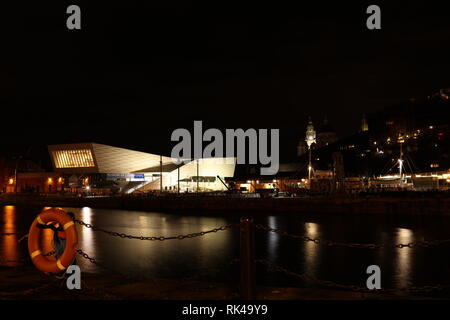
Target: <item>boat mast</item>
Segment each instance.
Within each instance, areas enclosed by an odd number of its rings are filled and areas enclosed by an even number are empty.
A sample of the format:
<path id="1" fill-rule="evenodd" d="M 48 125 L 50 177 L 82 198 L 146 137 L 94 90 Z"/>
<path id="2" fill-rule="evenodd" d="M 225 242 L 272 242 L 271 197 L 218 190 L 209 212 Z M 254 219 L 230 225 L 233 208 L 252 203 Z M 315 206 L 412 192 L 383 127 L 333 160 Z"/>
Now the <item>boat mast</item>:
<path id="1" fill-rule="evenodd" d="M 403 177 L 403 161 L 404 163 L 403 156 L 403 148 L 404 138 L 403 138 L 400 133 L 399 139 L 400 147 L 400 156 L 398 160 L 399 167 L 400 185 L 402 185 L 404 180 Z"/>

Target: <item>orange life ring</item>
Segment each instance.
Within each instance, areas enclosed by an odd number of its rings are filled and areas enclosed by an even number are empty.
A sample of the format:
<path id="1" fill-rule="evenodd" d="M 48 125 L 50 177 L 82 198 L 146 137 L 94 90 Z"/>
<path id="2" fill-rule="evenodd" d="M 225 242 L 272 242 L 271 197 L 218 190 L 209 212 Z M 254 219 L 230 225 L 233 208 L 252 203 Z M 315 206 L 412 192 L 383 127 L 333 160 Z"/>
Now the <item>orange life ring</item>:
<path id="1" fill-rule="evenodd" d="M 28 238 L 28 250 L 33 263 L 39 270 L 43 272 L 56 274 L 60 273 L 73 263 L 76 253 L 78 241 L 77 231 L 76 230 L 73 219 L 63 210 L 59 208 L 52 208 L 44 211 L 36 217 L 30 228 Z M 66 244 L 65 249 L 60 258 L 56 260 L 52 260 L 42 255 L 40 248 L 40 243 L 41 235 L 43 230 L 38 227 L 38 224 L 46 224 L 50 222 L 56 222 L 63 226 L 64 231 L 66 234 Z"/>

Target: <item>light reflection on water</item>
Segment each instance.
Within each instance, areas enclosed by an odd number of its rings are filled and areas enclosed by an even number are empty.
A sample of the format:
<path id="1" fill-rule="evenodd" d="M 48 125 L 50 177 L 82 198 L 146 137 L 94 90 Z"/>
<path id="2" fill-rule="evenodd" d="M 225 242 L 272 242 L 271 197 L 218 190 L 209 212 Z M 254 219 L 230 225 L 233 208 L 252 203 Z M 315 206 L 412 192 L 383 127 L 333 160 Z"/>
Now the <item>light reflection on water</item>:
<path id="1" fill-rule="evenodd" d="M 263 258 L 299 273 L 305 273 L 316 278 L 354 284 L 364 284 L 367 277 L 365 271 L 368 265 L 377 264 L 381 266 L 383 287 L 405 288 L 411 285 L 449 282 L 450 259 L 442 253 L 420 248 L 414 248 L 373 250 L 348 248 L 331 248 L 308 241 L 292 240 L 275 233 L 258 230 L 255 234 L 256 257 Z M 145 241 L 115 237 L 77 225 L 79 240 L 79 248 L 113 270 L 124 274 L 141 277 L 187 277 L 206 273 L 211 278 L 221 280 L 231 276 L 237 281 L 239 270 L 229 268 L 230 260 L 239 257 L 239 230 L 223 231 L 192 239 L 159 241 Z M 437 221 L 400 222 L 396 220 L 379 220 L 367 217 L 323 217 L 275 216 L 258 217 L 254 222 L 266 224 L 270 227 L 313 238 L 319 238 L 345 242 L 378 243 L 408 243 L 425 239 L 450 238 L 449 218 Z M 203 216 L 187 216 L 148 212 L 117 210 L 105 210 L 85 208 L 64 208 L 74 212 L 77 218 L 87 223 L 115 232 L 143 236 L 171 236 L 208 230 L 239 221 L 239 217 Z M 0 233 L 12 233 L 27 230 L 39 210 L 35 210 L 6 206 L 1 208 Z M 18 239 L 22 235 L 0 236 L 0 265 L 15 266 L 18 262 L 4 262 L 27 259 L 26 240 L 19 244 Z M 258 280 L 271 284 L 296 285 L 296 280 L 264 269 Z M 107 272 L 79 256 L 77 262 L 85 272 Z"/>
<path id="2" fill-rule="evenodd" d="M 316 271 L 317 271 L 318 256 L 319 254 L 320 246 L 311 241 L 305 241 L 304 244 L 304 257 L 305 261 L 304 272 L 312 276 L 317 277 Z M 320 227 L 317 223 L 307 222 L 304 225 L 304 234 L 308 237 L 314 239 L 321 237 L 320 231 Z"/>
<path id="3" fill-rule="evenodd" d="M 79 247 L 84 249 L 84 251 L 89 252 L 90 257 L 95 257 L 97 252 L 96 253 L 95 238 L 92 229 L 83 227 L 82 229 L 78 227 Z M 83 207 L 77 216 L 78 219 L 88 224 L 92 224 L 92 219 L 93 213 L 92 209 L 87 207 Z M 87 265 L 85 264 L 84 268 L 88 271 L 94 271 L 93 265 Z M 81 257 L 77 257 L 77 263 L 81 265 Z"/>
<path id="4" fill-rule="evenodd" d="M 270 261 L 277 261 L 278 259 L 278 251 L 280 239 L 281 236 L 277 233 L 273 232 L 269 232 L 267 235 L 268 239 L 268 244 L 267 251 L 268 257 Z M 274 216 L 269 216 L 267 222 L 268 226 L 271 228 L 277 229 L 280 227 L 277 223 L 277 218 Z"/>
<path id="5" fill-rule="evenodd" d="M 6 261 L 1 264 L 3 265 L 10 266 L 14 266 L 19 264 L 19 249 L 18 236 L 17 234 L 0 237 L 2 252 L 2 256 L 0 259 Z M 2 224 L 1 233 L 17 233 L 16 213 L 14 206 L 4 206 L 2 209 Z"/>
<path id="6" fill-rule="evenodd" d="M 411 285 L 411 270 L 413 269 L 413 265 L 412 256 L 414 248 L 405 248 L 397 250 L 396 261 L 396 277 L 398 281 L 398 285 L 397 288 L 400 289 L 406 288 Z M 396 243 L 406 244 L 414 242 L 414 235 L 413 231 L 408 229 L 402 228 L 397 228 L 395 235 Z"/>
<path id="7" fill-rule="evenodd" d="M 79 233 L 79 247 L 90 256 L 95 258 L 113 269 L 130 275 L 149 276 L 160 275 L 169 276 L 173 273 L 180 274 L 180 269 L 184 268 L 183 276 L 189 276 L 198 269 L 215 268 L 218 258 L 231 249 L 228 247 L 230 232 L 220 232 L 204 236 L 205 239 L 196 238 L 181 240 L 147 241 L 115 237 L 83 227 Z M 89 224 L 100 226 L 105 229 L 127 234 L 142 236 L 169 236 L 204 231 L 226 224 L 226 220 L 222 218 L 196 217 L 177 217 L 155 213 L 150 214 L 141 212 L 114 210 L 93 210 L 87 207 L 80 209 L 69 209 L 81 220 Z M 77 261 L 85 271 L 99 271 L 97 267 L 78 256 Z"/>

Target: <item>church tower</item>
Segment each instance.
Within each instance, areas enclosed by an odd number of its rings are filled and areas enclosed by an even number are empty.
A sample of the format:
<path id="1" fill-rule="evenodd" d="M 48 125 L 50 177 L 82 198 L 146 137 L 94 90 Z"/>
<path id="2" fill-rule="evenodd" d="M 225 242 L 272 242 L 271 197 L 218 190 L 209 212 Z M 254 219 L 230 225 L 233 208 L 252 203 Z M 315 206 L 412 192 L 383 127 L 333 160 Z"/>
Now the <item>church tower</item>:
<path id="1" fill-rule="evenodd" d="M 308 122 L 305 138 L 305 140 L 308 146 L 309 149 L 313 143 L 316 143 L 316 132 L 314 129 L 313 123 L 312 122 L 311 117 L 309 117 Z"/>
<path id="2" fill-rule="evenodd" d="M 366 116 L 364 113 L 361 121 L 361 131 L 364 132 L 369 130 L 369 129 L 367 121 Z"/>
<path id="3" fill-rule="evenodd" d="M 314 143 L 316 143 L 316 132 L 314 129 L 313 123 L 312 122 L 311 117 L 309 117 L 305 135 L 305 139 L 301 139 L 298 144 L 297 149 L 297 155 L 300 156 L 308 152 L 309 147 Z"/>

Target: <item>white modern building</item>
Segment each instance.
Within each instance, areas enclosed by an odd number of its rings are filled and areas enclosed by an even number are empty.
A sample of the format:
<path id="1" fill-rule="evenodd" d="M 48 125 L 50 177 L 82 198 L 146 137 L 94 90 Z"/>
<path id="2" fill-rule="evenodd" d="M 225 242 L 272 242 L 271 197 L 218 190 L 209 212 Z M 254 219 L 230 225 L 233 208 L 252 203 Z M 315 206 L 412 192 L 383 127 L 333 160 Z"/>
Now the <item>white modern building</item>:
<path id="1" fill-rule="evenodd" d="M 117 185 L 121 192 L 127 193 L 155 191 L 159 190 L 176 192 L 218 191 L 228 189 L 224 183 L 225 178 L 234 176 L 236 158 L 206 158 L 189 160 L 177 165 L 177 160 L 169 157 L 94 143 L 78 143 L 73 144 L 50 145 L 48 148 L 54 171 L 67 177 L 67 183 L 74 185 L 80 183 L 86 187 L 95 187 L 95 184 L 103 184 L 111 182 Z"/>

